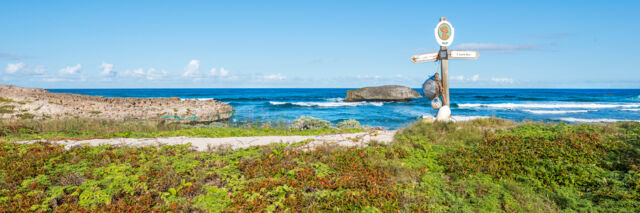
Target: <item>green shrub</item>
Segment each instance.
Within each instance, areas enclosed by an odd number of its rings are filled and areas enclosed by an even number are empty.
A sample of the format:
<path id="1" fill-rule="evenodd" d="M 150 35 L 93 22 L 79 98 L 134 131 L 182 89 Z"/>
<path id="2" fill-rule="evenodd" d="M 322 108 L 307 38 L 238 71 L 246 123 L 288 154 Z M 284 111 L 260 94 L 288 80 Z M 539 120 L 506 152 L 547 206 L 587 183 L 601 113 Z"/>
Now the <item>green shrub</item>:
<path id="1" fill-rule="evenodd" d="M 16 114 L 17 117 L 21 119 L 32 119 L 36 116 L 34 114 L 28 113 L 23 113 L 19 114 Z"/>
<path id="2" fill-rule="evenodd" d="M 296 119 L 292 124 L 292 128 L 296 129 L 297 130 L 318 129 L 327 128 L 331 127 L 331 122 L 317 118 L 309 116 L 300 116 L 302 117 Z"/>
<path id="3" fill-rule="evenodd" d="M 11 105 L 3 105 L 1 106 L 0 107 L 0 114 L 13 113 L 15 108 L 15 106 Z"/>
<path id="4" fill-rule="evenodd" d="M 580 125 L 527 123 L 521 124 L 486 118 L 486 120 L 452 123 L 416 123 L 398 132 L 393 143 L 359 147 L 319 146 L 312 150 L 300 149 L 300 145 L 278 144 L 235 150 L 219 148 L 197 153 L 187 145 L 154 147 L 80 146 L 67 149 L 63 146 L 46 143 L 24 144 L 5 142 L 6 138 L 18 135 L 48 138 L 61 137 L 94 137 L 108 132 L 124 132 L 131 137 L 184 135 L 221 136 L 290 135 L 294 134 L 313 135 L 351 130 L 325 129 L 299 131 L 276 129 L 192 128 L 165 130 L 170 127 L 155 123 L 91 121 L 23 121 L 16 123 L 0 121 L 0 179 L 0 210 L 8 212 L 170 212 L 300 212 L 309 211 L 332 212 L 634 212 L 640 212 L 640 124 L 634 122 Z"/>
<path id="5" fill-rule="evenodd" d="M 14 102 L 12 99 L 0 97 L 0 103 L 10 103 Z"/>
<path id="6" fill-rule="evenodd" d="M 352 119 L 348 119 L 338 123 L 336 126 L 337 128 L 342 129 L 359 128 L 361 127 L 360 122 L 359 122 L 356 120 Z"/>

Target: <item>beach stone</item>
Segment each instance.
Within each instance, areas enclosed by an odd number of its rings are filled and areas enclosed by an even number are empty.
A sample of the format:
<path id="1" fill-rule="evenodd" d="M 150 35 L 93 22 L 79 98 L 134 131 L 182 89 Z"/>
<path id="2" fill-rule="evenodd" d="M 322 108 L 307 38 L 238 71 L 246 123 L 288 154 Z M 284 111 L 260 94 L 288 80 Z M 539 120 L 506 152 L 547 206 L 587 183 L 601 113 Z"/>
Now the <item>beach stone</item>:
<path id="1" fill-rule="evenodd" d="M 445 122 L 450 120 L 451 115 L 451 111 L 449 106 L 444 106 L 439 109 L 437 114 L 436 117 L 436 121 L 445 121 Z"/>
<path id="2" fill-rule="evenodd" d="M 366 101 L 409 101 L 415 98 L 420 98 L 422 97 L 419 93 L 412 89 L 408 87 L 396 85 L 384 85 L 386 86 L 370 87 L 365 87 L 360 89 L 354 90 L 348 90 L 346 98 L 344 100 L 345 102 Z"/>

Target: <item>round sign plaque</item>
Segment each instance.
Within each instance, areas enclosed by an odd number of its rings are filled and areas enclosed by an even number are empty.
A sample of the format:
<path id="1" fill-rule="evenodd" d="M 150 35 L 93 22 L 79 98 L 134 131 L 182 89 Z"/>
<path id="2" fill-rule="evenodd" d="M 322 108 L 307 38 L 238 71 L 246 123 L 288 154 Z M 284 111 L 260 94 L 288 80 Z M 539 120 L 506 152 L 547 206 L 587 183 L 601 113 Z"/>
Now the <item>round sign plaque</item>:
<path id="1" fill-rule="evenodd" d="M 438 23 L 435 29 L 435 35 L 437 43 L 441 46 L 445 46 L 445 47 L 449 46 L 453 42 L 454 36 L 454 29 L 451 24 L 448 21 L 444 20 Z"/>

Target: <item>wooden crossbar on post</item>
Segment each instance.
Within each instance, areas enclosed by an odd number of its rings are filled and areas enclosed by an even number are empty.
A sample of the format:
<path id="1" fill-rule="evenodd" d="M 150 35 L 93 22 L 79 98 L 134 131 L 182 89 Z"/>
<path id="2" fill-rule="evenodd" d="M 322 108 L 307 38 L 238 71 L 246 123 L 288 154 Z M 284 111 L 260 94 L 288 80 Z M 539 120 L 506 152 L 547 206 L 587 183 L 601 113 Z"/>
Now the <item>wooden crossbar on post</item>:
<path id="1" fill-rule="evenodd" d="M 439 60 L 441 64 L 440 68 L 442 77 L 440 81 L 443 88 L 441 93 L 443 105 L 442 106 L 450 109 L 449 76 L 448 69 L 448 59 L 477 59 L 479 56 L 479 52 L 472 50 L 448 50 L 448 46 L 450 46 L 454 37 L 454 29 L 445 17 L 441 17 L 440 20 L 435 29 L 435 34 L 436 40 L 440 46 L 440 50 L 436 52 L 432 52 L 414 55 L 411 59 L 415 63 L 420 63 Z M 450 111 L 448 115 L 440 116 L 440 112 L 439 110 L 437 118 L 446 117 L 446 121 L 450 116 Z"/>

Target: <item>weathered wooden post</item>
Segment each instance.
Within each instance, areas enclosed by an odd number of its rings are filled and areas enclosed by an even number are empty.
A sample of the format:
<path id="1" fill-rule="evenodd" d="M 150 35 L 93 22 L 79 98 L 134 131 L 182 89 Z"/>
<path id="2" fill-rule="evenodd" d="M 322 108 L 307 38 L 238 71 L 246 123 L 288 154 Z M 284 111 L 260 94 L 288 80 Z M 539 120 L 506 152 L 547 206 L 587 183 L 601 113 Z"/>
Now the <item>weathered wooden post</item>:
<path id="1" fill-rule="evenodd" d="M 447 47 L 445 46 L 441 46 L 440 53 L 442 55 L 444 55 L 444 58 L 441 57 L 440 62 L 441 60 L 441 71 L 443 91 L 442 98 L 443 96 L 443 106 L 448 106 L 450 105 L 449 96 L 449 87 L 448 68 L 448 64 L 447 51 Z"/>
<path id="2" fill-rule="evenodd" d="M 448 46 L 450 46 L 453 41 L 454 35 L 454 29 L 451 24 L 447 21 L 445 17 L 442 17 L 436 26 L 435 31 L 436 42 L 440 45 L 440 50 L 436 52 L 432 52 L 415 55 L 411 58 L 414 63 L 419 63 L 431 61 L 440 61 L 441 76 L 442 76 L 441 84 L 443 88 L 442 91 L 442 107 L 440 107 L 435 120 L 442 121 L 448 121 L 451 115 L 450 106 L 449 81 L 448 72 L 448 59 L 477 59 L 479 55 L 478 51 L 458 50 L 448 50 Z"/>

